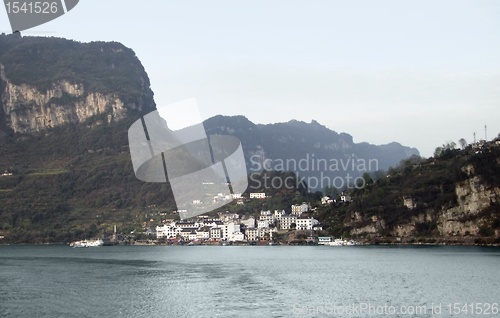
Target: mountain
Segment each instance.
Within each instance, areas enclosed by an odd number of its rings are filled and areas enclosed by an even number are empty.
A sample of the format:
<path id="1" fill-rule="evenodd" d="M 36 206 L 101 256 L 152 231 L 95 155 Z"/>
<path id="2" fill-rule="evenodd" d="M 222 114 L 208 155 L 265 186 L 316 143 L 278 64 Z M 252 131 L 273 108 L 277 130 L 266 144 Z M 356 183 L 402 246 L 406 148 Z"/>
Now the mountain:
<path id="1" fill-rule="evenodd" d="M 141 63 L 132 50 L 118 43 L 91 42 L 83 43 L 58 38 L 24 37 L 14 34 L 0 37 L 0 236 L 5 235 L 7 242 L 61 242 L 95 236 L 104 231 L 112 231 L 114 223 L 124 232 L 142 228 L 142 223 L 150 220 L 152 210 L 156 205 L 170 211 L 176 210 L 169 184 L 142 183 L 135 177 L 128 148 L 128 129 L 133 122 L 156 108 L 148 77 Z"/>
<path id="2" fill-rule="evenodd" d="M 307 179 L 304 179 L 312 189 L 322 190 L 327 186 L 335 185 L 338 189 L 348 185 L 347 177 L 352 177 L 350 183 L 352 186 L 355 177 L 360 177 L 364 172 L 373 173 L 378 170 L 386 170 L 390 167 L 398 165 L 400 161 L 419 154 L 417 149 L 403 146 L 396 142 L 379 146 L 366 143 L 354 143 L 351 135 L 333 131 L 314 120 L 310 123 L 294 120 L 288 122 L 264 125 L 253 123 L 243 116 L 223 116 L 219 115 L 205 120 L 204 125 L 208 135 L 226 134 L 238 137 L 242 143 L 249 173 L 256 173 L 266 168 L 272 168 L 273 170 L 292 171 Z"/>
<path id="3" fill-rule="evenodd" d="M 5 243 L 66 242 L 111 231 L 115 223 L 122 234 L 160 224 L 162 219 L 179 217 L 174 213 L 176 206 L 169 183 L 145 183 L 135 178 L 128 146 L 128 128 L 138 119 L 156 108 L 148 76 L 134 52 L 121 44 L 100 42 L 82 43 L 58 38 L 22 37 L 17 34 L 0 36 L 0 236 L 5 236 Z M 295 161 L 301 176 L 315 176 L 312 167 L 303 169 L 307 155 L 318 159 L 327 160 L 330 176 L 344 176 L 353 160 L 378 160 L 378 169 L 386 169 L 418 151 L 395 143 L 383 146 L 353 143 L 352 137 L 344 133 L 339 134 L 315 122 L 309 124 L 297 121 L 268 125 L 255 125 L 242 116 L 230 117 L 216 116 L 204 122 L 208 134 L 230 134 L 238 137 L 242 142 L 250 172 L 257 172 L 256 163 L 271 163 L 274 169 L 281 159 L 290 164 Z M 297 184 L 298 191 L 270 191 L 274 196 L 271 206 L 287 208 L 291 203 L 310 199 L 304 187 Z M 262 206 L 257 203 L 237 207 L 244 213 L 257 213 Z M 331 171 L 332 160 L 338 160 L 340 166 L 338 171 Z M 362 174 L 356 161 L 353 174 Z M 308 180 L 304 181 L 313 188 L 322 189 Z M 286 197 L 278 198 L 284 192 Z"/>
<path id="4" fill-rule="evenodd" d="M 109 123 L 156 109 L 148 77 L 142 65 L 133 51 L 119 43 L 107 43 L 101 42 L 83 43 L 57 38 L 23 37 L 16 33 L 12 35 L 0 35 L 0 117 L 2 121 L 4 134 L 8 131 L 15 133 L 32 133 L 68 123 L 83 123 L 90 119 L 89 125 L 105 121 Z"/>

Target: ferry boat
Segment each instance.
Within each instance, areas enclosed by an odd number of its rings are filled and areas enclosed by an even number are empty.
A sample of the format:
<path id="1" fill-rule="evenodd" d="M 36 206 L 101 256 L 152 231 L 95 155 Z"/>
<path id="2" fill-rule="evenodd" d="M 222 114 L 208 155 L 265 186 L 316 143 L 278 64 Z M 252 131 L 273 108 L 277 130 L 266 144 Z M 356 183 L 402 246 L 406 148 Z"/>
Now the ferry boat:
<path id="1" fill-rule="evenodd" d="M 89 247 L 86 240 L 84 240 L 80 241 L 72 242 L 70 245 L 70 247 L 77 248 L 84 248 Z"/>
<path id="2" fill-rule="evenodd" d="M 328 243 L 329 246 L 351 246 L 360 245 L 360 243 L 353 240 L 345 240 L 341 238 L 342 239 L 336 239 L 333 241 Z"/>
<path id="3" fill-rule="evenodd" d="M 70 247 L 77 248 L 95 247 L 104 245 L 104 241 L 102 239 L 99 239 L 95 240 L 83 240 L 74 242 L 70 244 Z"/>

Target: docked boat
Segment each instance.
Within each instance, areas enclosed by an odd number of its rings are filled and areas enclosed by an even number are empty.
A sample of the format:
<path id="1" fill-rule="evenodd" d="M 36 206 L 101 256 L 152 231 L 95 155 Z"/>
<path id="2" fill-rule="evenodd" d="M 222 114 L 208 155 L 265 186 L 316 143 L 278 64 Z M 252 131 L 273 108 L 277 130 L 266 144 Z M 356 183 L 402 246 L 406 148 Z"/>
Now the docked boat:
<path id="1" fill-rule="evenodd" d="M 88 247 L 93 247 L 102 246 L 104 245 L 104 241 L 101 239 L 97 239 L 95 240 L 87 240 L 87 243 Z"/>
<path id="2" fill-rule="evenodd" d="M 360 245 L 360 243 L 353 240 L 345 240 L 341 238 L 342 239 L 336 239 L 333 241 L 328 243 L 329 246 L 351 246 Z"/>
<path id="3" fill-rule="evenodd" d="M 104 241 L 101 239 L 97 239 L 95 240 L 83 240 L 74 242 L 70 244 L 70 247 L 76 248 L 91 247 L 103 246 L 104 245 Z"/>
<path id="4" fill-rule="evenodd" d="M 77 248 L 84 248 L 89 247 L 86 240 L 81 240 L 83 241 L 77 241 L 70 244 L 70 247 Z"/>

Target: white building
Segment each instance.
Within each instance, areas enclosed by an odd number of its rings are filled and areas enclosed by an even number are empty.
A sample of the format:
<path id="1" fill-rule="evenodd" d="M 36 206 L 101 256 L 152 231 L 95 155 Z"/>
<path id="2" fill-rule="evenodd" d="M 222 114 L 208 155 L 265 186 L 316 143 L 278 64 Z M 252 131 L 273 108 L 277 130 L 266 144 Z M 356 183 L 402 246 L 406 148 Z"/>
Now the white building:
<path id="1" fill-rule="evenodd" d="M 325 196 L 321 198 L 321 201 L 322 205 L 328 205 L 334 203 L 335 201 L 328 196 Z"/>
<path id="2" fill-rule="evenodd" d="M 245 225 L 247 229 L 251 228 L 255 228 L 256 222 L 255 218 L 251 217 L 250 218 L 246 220 L 242 220 L 241 223 Z"/>
<path id="3" fill-rule="evenodd" d="M 271 216 L 272 214 L 270 210 L 262 210 L 261 213 L 261 217 Z"/>
<path id="4" fill-rule="evenodd" d="M 269 224 L 269 220 L 259 220 L 257 225 L 259 229 L 265 228 L 269 228 L 270 222 Z"/>
<path id="5" fill-rule="evenodd" d="M 177 228 L 174 226 L 168 225 L 164 224 L 166 225 L 156 227 L 156 232 L 157 238 L 163 238 L 163 237 L 168 239 L 171 238 L 176 238 L 177 236 L 182 230 L 181 228 Z"/>
<path id="6" fill-rule="evenodd" d="M 174 226 L 182 229 L 198 229 L 200 226 L 201 225 L 197 222 L 176 222 Z"/>
<path id="7" fill-rule="evenodd" d="M 240 193 L 233 193 L 232 195 L 231 193 L 232 199 L 240 199 L 242 198 L 242 194 Z"/>
<path id="8" fill-rule="evenodd" d="M 230 235 L 228 240 L 231 241 L 244 241 L 245 239 L 245 237 L 243 233 L 241 232 L 234 232 L 234 233 Z"/>
<path id="9" fill-rule="evenodd" d="M 351 202 L 351 196 L 350 196 L 346 194 L 342 194 L 340 197 L 340 199 L 341 201 L 346 203 Z"/>
<path id="10" fill-rule="evenodd" d="M 286 214 L 285 210 L 275 210 L 274 212 L 274 216 L 277 220 L 278 219 Z"/>
<path id="11" fill-rule="evenodd" d="M 312 218 L 298 218 L 296 222 L 296 229 L 299 230 L 312 230 L 315 225 L 319 224 L 319 221 L 311 217 Z"/>
<path id="12" fill-rule="evenodd" d="M 309 205 L 305 203 L 304 203 L 300 205 L 296 204 L 291 206 L 292 212 L 291 214 L 294 214 L 300 216 L 301 214 L 309 211 Z"/>
<path id="13" fill-rule="evenodd" d="M 196 239 L 206 239 L 210 238 L 210 232 L 207 228 L 206 230 L 196 231 Z"/>
<path id="14" fill-rule="evenodd" d="M 259 235 L 260 239 L 272 239 L 273 233 L 277 233 L 278 232 L 276 228 L 262 228 L 264 229 L 260 229 L 260 231 Z"/>
<path id="15" fill-rule="evenodd" d="M 292 224 L 297 224 L 297 216 L 295 215 L 284 215 L 286 216 L 282 216 L 279 220 L 279 228 L 282 229 L 288 230 L 291 229 Z"/>
<path id="16" fill-rule="evenodd" d="M 245 233 L 247 238 L 247 240 L 252 241 L 258 241 L 260 237 L 260 229 L 256 228 L 252 228 L 254 229 L 247 229 Z"/>
<path id="17" fill-rule="evenodd" d="M 324 244 L 328 245 L 331 241 L 332 243 L 332 237 L 318 237 L 318 245 L 326 245 Z"/>
<path id="18" fill-rule="evenodd" d="M 264 193 L 250 193 L 250 199 L 264 199 L 266 198 L 266 194 Z"/>
<path id="19" fill-rule="evenodd" d="M 192 240 L 196 239 L 196 232 L 194 230 L 188 229 L 182 229 L 179 233 L 181 237 L 185 240 Z M 191 235 L 191 239 L 190 237 Z"/>
<path id="20" fill-rule="evenodd" d="M 222 237 L 222 229 L 217 227 L 212 227 L 210 230 L 210 238 L 217 239 L 221 239 Z"/>
<path id="21" fill-rule="evenodd" d="M 219 219 L 223 222 L 229 222 L 234 221 L 239 219 L 239 215 L 237 213 L 227 212 L 219 212 Z"/>

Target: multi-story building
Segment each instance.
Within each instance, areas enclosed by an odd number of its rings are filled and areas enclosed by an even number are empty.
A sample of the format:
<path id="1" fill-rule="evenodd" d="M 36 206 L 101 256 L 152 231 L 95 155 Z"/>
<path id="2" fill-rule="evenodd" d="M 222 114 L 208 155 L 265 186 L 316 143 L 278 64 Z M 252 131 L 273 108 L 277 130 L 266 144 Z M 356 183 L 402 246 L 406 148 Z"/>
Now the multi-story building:
<path id="1" fill-rule="evenodd" d="M 242 220 L 241 223 L 245 225 L 247 229 L 254 228 L 255 228 L 256 221 L 255 218 L 251 217 L 246 220 Z"/>
<path id="2" fill-rule="evenodd" d="M 285 210 L 275 210 L 274 212 L 274 216 L 277 220 L 278 219 L 286 214 Z"/>
<path id="3" fill-rule="evenodd" d="M 308 212 L 310 207 L 309 206 L 308 204 L 304 203 L 300 205 L 296 204 L 291 206 L 291 210 L 292 210 L 291 214 L 294 214 L 299 216 L 303 213 Z"/>
<path id="4" fill-rule="evenodd" d="M 312 218 L 297 218 L 296 225 L 296 229 L 299 230 L 312 230 L 315 225 L 319 223 L 318 220 L 315 219 L 311 217 Z"/>
<path id="5" fill-rule="evenodd" d="M 231 241 L 244 241 L 245 239 L 245 237 L 243 233 L 241 232 L 235 232 L 230 235 L 228 240 Z"/>
<path id="6" fill-rule="evenodd" d="M 166 225 L 156 227 L 156 234 L 158 238 L 165 238 L 169 239 L 172 238 L 176 238 L 179 233 L 183 230 L 174 226 L 168 225 L 164 224 Z"/>
<path id="7" fill-rule="evenodd" d="M 260 237 L 260 229 L 256 228 L 251 228 L 253 229 L 247 229 L 245 233 L 248 241 L 258 241 Z"/>
<path id="8" fill-rule="evenodd" d="M 196 229 L 200 227 L 200 224 L 197 222 L 176 222 L 174 226 L 182 229 Z"/>
<path id="9" fill-rule="evenodd" d="M 208 229 L 202 229 L 204 230 L 196 231 L 196 239 L 206 239 L 210 238 L 210 230 Z"/>
<path id="10" fill-rule="evenodd" d="M 250 193 L 250 199 L 264 199 L 266 198 L 266 194 L 264 193 Z"/>
<path id="11" fill-rule="evenodd" d="M 218 227 L 214 227 L 210 228 L 210 238 L 217 239 L 221 239 L 222 237 L 222 229 Z"/>
<path id="12" fill-rule="evenodd" d="M 282 216 L 279 220 L 279 228 L 287 230 L 292 228 L 292 224 L 297 223 L 297 216 L 295 215 L 284 215 L 286 216 Z"/>
<path id="13" fill-rule="evenodd" d="M 240 193 L 233 193 L 232 195 L 231 193 L 232 199 L 240 199 L 242 198 L 242 194 Z"/>
<path id="14" fill-rule="evenodd" d="M 270 223 L 269 220 L 259 220 L 257 225 L 259 229 L 265 228 L 269 228 Z"/>

